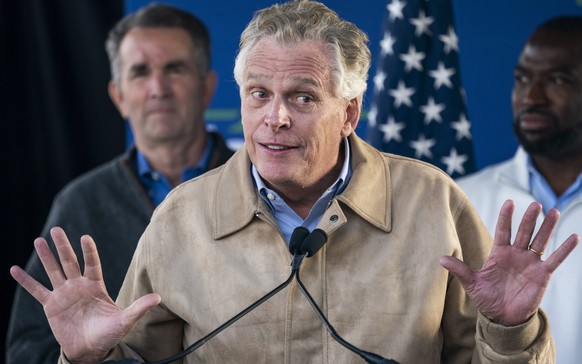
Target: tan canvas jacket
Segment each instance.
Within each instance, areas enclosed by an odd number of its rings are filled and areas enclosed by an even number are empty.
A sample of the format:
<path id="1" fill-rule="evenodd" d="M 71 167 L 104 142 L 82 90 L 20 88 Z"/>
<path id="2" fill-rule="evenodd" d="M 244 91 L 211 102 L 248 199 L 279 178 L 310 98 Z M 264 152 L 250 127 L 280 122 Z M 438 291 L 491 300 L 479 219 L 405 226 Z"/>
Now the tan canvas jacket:
<path id="1" fill-rule="evenodd" d="M 346 189 L 330 204 L 319 225 L 330 236 L 327 243 L 314 257 L 305 259 L 301 269 L 301 279 L 338 333 L 356 347 L 405 363 L 553 363 L 554 348 L 545 317 L 542 312 L 520 327 L 506 328 L 479 317 L 460 285 L 439 263 L 439 256 L 453 255 L 462 259 L 474 268 L 480 268 L 490 251 L 491 238 L 464 194 L 445 173 L 425 163 L 397 156 L 380 153 L 354 135 L 350 136 L 352 176 Z M 271 213 L 253 185 L 250 162 L 243 147 L 223 166 L 176 188 L 155 213 L 140 242 L 119 297 L 119 304 L 126 306 L 145 293 L 156 292 L 162 296 L 161 305 L 147 314 L 111 355 L 112 359 L 139 353 L 145 360 L 154 361 L 173 355 L 210 332 L 289 277 L 291 255 Z M 294 281 L 292 284 L 184 359 L 183 363 L 364 363 L 362 359 L 336 342 L 327 332 Z"/>

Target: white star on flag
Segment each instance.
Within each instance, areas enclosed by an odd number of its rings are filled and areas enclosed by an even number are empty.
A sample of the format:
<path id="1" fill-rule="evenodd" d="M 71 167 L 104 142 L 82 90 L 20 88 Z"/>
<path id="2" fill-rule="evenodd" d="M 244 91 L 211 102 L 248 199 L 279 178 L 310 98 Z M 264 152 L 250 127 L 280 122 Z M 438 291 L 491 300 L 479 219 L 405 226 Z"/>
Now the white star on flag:
<path id="1" fill-rule="evenodd" d="M 439 62 L 436 70 L 429 71 L 429 75 L 435 79 L 434 87 L 438 90 L 443 85 L 449 88 L 453 87 L 451 80 L 451 76 L 455 75 L 455 70 L 452 68 L 445 68 L 443 61 Z"/>
<path id="2" fill-rule="evenodd" d="M 454 147 L 453 149 L 452 147 L 450 155 L 442 158 L 442 162 L 447 166 L 446 171 L 449 175 L 451 175 L 456 172 L 462 175 L 466 172 L 463 167 L 463 163 L 467 161 L 468 157 L 465 155 L 459 155 Z"/>
<path id="3" fill-rule="evenodd" d="M 455 129 L 457 131 L 456 136 L 456 140 L 460 140 L 464 138 L 469 139 L 473 138 L 470 129 L 471 125 L 469 121 L 466 117 L 464 113 L 461 113 L 459 120 L 451 123 L 451 128 Z"/>
<path id="4" fill-rule="evenodd" d="M 385 134 L 383 139 L 385 143 L 389 143 L 391 140 L 402 141 L 402 137 L 400 133 L 405 127 L 405 123 L 401 122 L 396 122 L 394 118 L 390 117 L 386 124 L 379 125 L 379 130 Z"/>
<path id="5" fill-rule="evenodd" d="M 382 91 L 384 88 L 384 82 L 387 76 L 384 72 L 380 72 L 376 74 L 373 79 L 375 89 L 379 90 L 377 91 Z"/>
<path id="6" fill-rule="evenodd" d="M 433 157 L 431 150 L 430 150 L 436 143 L 435 139 L 426 139 L 424 135 L 420 134 L 418 140 L 409 142 L 411 146 L 415 151 L 415 158 L 421 158 L 424 156 L 431 158 Z"/>
<path id="7" fill-rule="evenodd" d="M 420 107 L 421 112 L 425 114 L 424 121 L 427 126 L 433 120 L 439 123 L 443 122 L 440 113 L 446 108 L 444 104 L 436 104 L 434 98 L 430 96 L 427 104 Z"/>
<path id="8" fill-rule="evenodd" d="M 409 48 L 408 53 L 400 55 L 400 57 L 405 63 L 405 72 L 409 72 L 413 69 L 420 71 L 424 70 L 423 69 L 421 61 L 425 58 L 425 54 L 421 52 L 417 52 L 415 46 L 411 45 Z"/>
<path id="9" fill-rule="evenodd" d="M 391 21 L 393 21 L 397 19 L 403 19 L 403 10 L 406 5 L 405 1 L 396 0 L 392 0 L 392 2 L 388 5 L 387 6 L 387 10 L 388 10 L 390 14 L 389 16 Z"/>
<path id="10" fill-rule="evenodd" d="M 458 52 L 458 39 L 456 34 L 453 28 L 449 26 L 449 30 L 447 35 L 443 35 L 439 36 L 439 39 L 443 41 L 444 45 L 444 49 L 445 53 L 449 53 L 452 50 Z"/>
<path id="11" fill-rule="evenodd" d="M 412 106 L 412 102 L 411 97 L 415 92 L 414 88 L 407 88 L 403 81 L 399 81 L 397 88 L 389 91 L 389 94 L 395 98 L 394 102 L 394 106 L 398 108 L 403 104 L 410 107 Z"/>
<path id="12" fill-rule="evenodd" d="M 418 18 L 414 18 L 409 21 L 415 26 L 415 34 L 417 37 L 423 35 L 421 34 L 426 33 L 428 35 L 433 35 L 430 31 L 429 26 L 434 22 L 434 18 L 432 17 L 427 17 L 424 11 L 425 10 L 420 10 Z"/>
<path id="13" fill-rule="evenodd" d="M 390 33 L 385 33 L 384 36 L 380 42 L 381 51 L 381 55 L 392 55 L 394 54 L 393 47 L 396 41 L 396 39 L 392 38 L 392 37 Z"/>

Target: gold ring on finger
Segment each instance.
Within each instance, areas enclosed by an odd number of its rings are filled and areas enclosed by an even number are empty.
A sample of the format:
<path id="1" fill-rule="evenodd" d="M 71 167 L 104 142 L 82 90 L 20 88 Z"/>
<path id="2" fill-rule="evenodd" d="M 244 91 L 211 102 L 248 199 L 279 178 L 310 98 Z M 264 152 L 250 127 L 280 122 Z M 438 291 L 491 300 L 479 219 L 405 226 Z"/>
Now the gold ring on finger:
<path id="1" fill-rule="evenodd" d="M 539 251 L 530 246 L 528 249 L 532 252 L 541 257 L 544 253 L 544 251 Z"/>

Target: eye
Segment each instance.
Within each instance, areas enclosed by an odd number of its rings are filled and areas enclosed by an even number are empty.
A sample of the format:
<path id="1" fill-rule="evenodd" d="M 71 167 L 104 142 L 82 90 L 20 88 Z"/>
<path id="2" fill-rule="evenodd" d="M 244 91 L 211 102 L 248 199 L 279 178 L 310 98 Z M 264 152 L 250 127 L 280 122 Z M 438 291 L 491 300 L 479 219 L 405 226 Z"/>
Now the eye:
<path id="1" fill-rule="evenodd" d="M 175 63 L 172 63 L 167 65 L 166 69 L 168 73 L 177 74 L 182 74 L 186 72 L 187 68 L 183 63 L 179 62 Z"/>
<path id="2" fill-rule="evenodd" d="M 297 97 L 297 99 L 300 103 L 307 104 L 313 102 L 313 98 L 311 96 L 307 95 L 301 95 Z"/>
<path id="3" fill-rule="evenodd" d="M 551 75 L 549 79 L 550 83 L 554 85 L 558 85 L 559 86 L 572 84 L 572 82 L 570 79 L 570 78 L 560 75 Z"/>
<path id="4" fill-rule="evenodd" d="M 149 69 L 150 68 L 145 65 L 141 65 L 133 67 L 132 67 L 130 71 L 129 76 L 130 79 L 134 79 L 146 76 L 149 74 Z"/>
<path id="5" fill-rule="evenodd" d="M 517 84 L 525 84 L 529 83 L 530 80 L 529 77 L 524 74 L 520 73 L 515 73 L 514 76 L 514 82 Z"/>
<path id="6" fill-rule="evenodd" d="M 266 96 L 267 96 L 265 92 L 261 90 L 257 90 L 259 91 L 255 91 L 251 92 L 251 94 L 254 98 L 261 99 L 266 98 Z"/>

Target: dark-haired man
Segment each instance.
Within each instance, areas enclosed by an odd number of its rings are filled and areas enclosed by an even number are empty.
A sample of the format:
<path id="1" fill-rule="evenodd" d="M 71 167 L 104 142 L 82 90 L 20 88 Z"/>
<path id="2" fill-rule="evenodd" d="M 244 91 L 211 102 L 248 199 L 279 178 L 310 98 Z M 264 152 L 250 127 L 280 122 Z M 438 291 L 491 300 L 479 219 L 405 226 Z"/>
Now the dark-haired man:
<path id="1" fill-rule="evenodd" d="M 466 191 L 491 233 L 494 233 L 497 211 L 508 197 L 514 200 L 517 214 L 521 214 L 534 201 L 540 201 L 545 215 L 552 207 L 561 212 L 560 223 L 556 226 L 547 249 L 539 254 L 546 258 L 559 246 L 559 242 L 573 232 L 582 233 L 582 16 L 561 16 L 549 20 L 540 25 L 531 35 L 520 54 L 514 73 L 514 85 L 512 95 L 513 127 L 520 146 L 515 156 L 511 159 L 458 180 L 459 185 Z M 553 276 L 541 305 L 549 316 L 557 351 L 557 364 L 578 364 L 582 355 L 582 266 L 582 251 L 576 251 Z M 517 232 L 517 221 L 512 231 Z"/>

